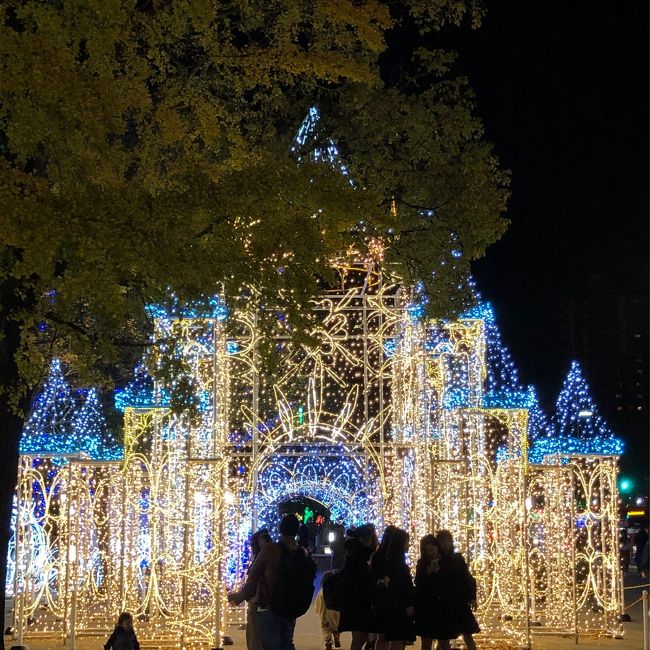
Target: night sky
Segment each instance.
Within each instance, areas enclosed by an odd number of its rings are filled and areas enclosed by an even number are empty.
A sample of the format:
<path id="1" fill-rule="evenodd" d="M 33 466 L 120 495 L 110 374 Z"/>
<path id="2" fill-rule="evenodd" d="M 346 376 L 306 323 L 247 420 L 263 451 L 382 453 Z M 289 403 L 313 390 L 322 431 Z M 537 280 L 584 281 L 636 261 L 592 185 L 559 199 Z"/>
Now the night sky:
<path id="1" fill-rule="evenodd" d="M 611 311 L 601 317 L 616 319 L 616 295 L 639 294 L 644 356 L 645 409 L 626 418 L 615 411 L 616 379 L 611 369 L 618 363 L 616 346 L 593 345 L 587 359 L 579 359 L 590 366 L 589 381 L 601 397 L 597 406 L 625 441 L 628 451 L 622 467 L 638 477 L 648 474 L 648 133 L 648 19 L 646 3 L 639 1 L 624 3 L 556 0 L 552 2 L 491 2 L 482 27 L 476 32 L 465 30 L 448 37 L 459 53 L 458 69 L 469 77 L 486 130 L 503 165 L 512 171 L 512 193 L 507 214 L 512 223 L 506 235 L 474 267 L 480 292 L 494 304 L 504 340 L 511 349 L 524 383 L 535 383 L 547 412 L 551 411 L 572 357 L 562 339 L 561 307 L 566 298 L 591 291 L 601 295 Z"/>

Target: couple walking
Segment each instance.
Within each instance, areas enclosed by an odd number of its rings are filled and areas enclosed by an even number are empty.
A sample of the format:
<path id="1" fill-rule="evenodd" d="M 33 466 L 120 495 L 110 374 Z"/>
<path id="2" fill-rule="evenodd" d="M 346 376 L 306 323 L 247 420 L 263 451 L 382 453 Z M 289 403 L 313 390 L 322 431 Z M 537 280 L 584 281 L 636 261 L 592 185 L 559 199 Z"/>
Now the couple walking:
<path id="1" fill-rule="evenodd" d="M 352 635 L 351 650 L 360 650 L 374 645 L 374 650 L 402 650 L 419 635 L 422 641 L 422 650 L 430 650 L 435 639 L 439 649 L 450 649 L 449 641 L 462 635 L 468 650 L 473 650 L 475 646 L 472 635 L 480 631 L 471 609 L 475 606 L 476 584 L 462 556 L 454 551 L 452 535 L 447 531 L 440 531 L 437 536 L 427 535 L 420 541 L 420 553 L 414 583 L 406 559 L 410 538 L 405 531 L 393 526 L 387 527 L 379 545 L 373 526 L 367 525 L 351 531 L 346 547 L 346 557 L 343 571 L 327 577 L 323 583 L 323 596 L 328 607 L 340 611 L 339 631 L 350 631 Z"/>

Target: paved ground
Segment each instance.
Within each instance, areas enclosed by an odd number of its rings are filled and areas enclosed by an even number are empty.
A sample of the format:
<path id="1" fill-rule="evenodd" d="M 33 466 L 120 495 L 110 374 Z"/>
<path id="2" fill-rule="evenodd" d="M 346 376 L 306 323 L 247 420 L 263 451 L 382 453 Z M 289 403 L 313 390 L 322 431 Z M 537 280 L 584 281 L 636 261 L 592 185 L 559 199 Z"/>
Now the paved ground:
<path id="1" fill-rule="evenodd" d="M 643 638 L 641 601 L 627 609 L 633 621 L 624 624 L 624 639 L 591 639 L 581 638 L 577 647 L 582 650 L 643 650 Z M 318 619 L 311 609 L 306 615 L 299 620 L 296 628 L 295 643 L 297 650 L 322 650 Z M 534 637 L 533 644 L 534 650 L 566 650 L 576 647 L 575 638 Z M 625 579 L 629 587 L 626 591 L 626 603 L 632 603 L 641 597 L 640 580 L 636 574 L 631 574 Z M 105 639 L 77 639 L 75 650 L 101 650 Z M 49 640 L 26 640 L 30 650 L 55 650 L 64 647 Z M 232 628 L 229 632 L 234 642 L 233 650 L 245 650 L 244 631 Z M 475 637 L 480 648 L 492 647 L 488 639 L 480 636 Z M 341 636 L 343 648 L 349 648 L 350 635 L 345 633 Z M 10 648 L 12 644 L 11 638 L 5 637 L 6 647 Z M 419 650 L 419 642 L 411 649 Z"/>

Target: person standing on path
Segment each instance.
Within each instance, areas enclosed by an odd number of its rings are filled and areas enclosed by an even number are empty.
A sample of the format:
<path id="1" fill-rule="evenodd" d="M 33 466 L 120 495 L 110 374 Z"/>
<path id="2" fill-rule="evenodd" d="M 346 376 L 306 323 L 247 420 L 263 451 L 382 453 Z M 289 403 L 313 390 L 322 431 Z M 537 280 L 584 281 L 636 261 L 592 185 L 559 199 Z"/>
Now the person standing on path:
<path id="1" fill-rule="evenodd" d="M 316 568 L 313 562 L 296 542 L 300 524 L 295 514 L 287 514 L 282 519 L 279 527 L 280 543 L 268 543 L 263 547 L 249 571 L 246 582 L 240 591 L 228 595 L 229 601 L 235 604 L 255 598 L 257 603 L 256 617 L 262 650 L 295 650 L 293 640 L 296 618 L 306 612 L 310 605 L 313 594 Z"/>
<path id="2" fill-rule="evenodd" d="M 339 523 L 331 525 L 330 534 L 333 535 L 333 539 L 329 543 L 331 549 L 332 559 L 332 570 L 339 570 L 343 568 L 345 560 L 345 527 Z"/>
<path id="3" fill-rule="evenodd" d="M 140 646 L 133 626 L 133 618 L 131 614 L 127 612 L 122 612 L 119 616 L 115 629 L 104 646 L 104 650 L 140 650 Z"/>
<path id="4" fill-rule="evenodd" d="M 327 588 L 326 586 L 329 579 L 337 577 L 337 572 L 332 570 L 324 573 L 322 580 L 322 587 L 317 596 L 314 605 L 315 612 L 318 614 L 321 625 L 321 636 L 324 646 L 324 650 L 330 650 L 341 647 L 339 626 L 340 620 L 340 612 L 336 609 L 329 606 L 328 600 L 325 595 Z"/>
<path id="5" fill-rule="evenodd" d="M 350 650 L 360 650 L 369 639 L 369 635 L 373 630 L 373 621 L 370 600 L 370 568 L 369 564 L 371 556 L 377 547 L 376 533 L 371 525 L 365 525 L 351 531 L 345 547 L 345 560 L 342 572 L 341 597 L 342 605 L 340 631 L 350 631 L 352 635 Z"/>
<path id="6" fill-rule="evenodd" d="M 648 544 L 649 536 L 645 526 L 640 526 L 636 533 L 634 540 L 636 552 L 635 553 L 635 562 L 638 571 L 642 578 L 644 577 L 644 563 L 647 565 L 647 550 L 646 548 Z M 644 551 L 646 551 L 645 560 L 644 559 Z M 645 569 L 647 573 L 647 567 Z"/>
<path id="7" fill-rule="evenodd" d="M 405 646 L 415 640 L 414 616 L 415 592 L 412 577 L 406 562 L 406 555 L 409 544 L 408 532 L 390 525 L 385 531 L 380 546 L 371 558 L 370 563 L 373 614 L 377 635 L 375 650 L 404 650 Z"/>
<path id="8" fill-rule="evenodd" d="M 476 582 L 469 569 L 462 555 L 455 552 L 453 538 L 450 532 L 445 529 L 437 533 L 436 538 L 441 552 L 440 565 L 440 570 L 449 576 L 446 585 L 441 594 L 441 600 L 445 605 L 446 617 L 446 624 L 454 635 L 448 638 L 455 638 L 458 634 L 462 635 L 467 650 L 476 650 L 473 634 L 480 632 L 480 628 L 472 611 L 476 608 Z"/>
<path id="9" fill-rule="evenodd" d="M 421 650 L 431 650 L 435 638 L 438 642 L 438 650 L 449 650 L 450 646 L 449 640 L 455 638 L 460 634 L 460 630 L 451 628 L 449 614 L 444 594 L 448 592 L 454 576 L 440 567 L 441 552 L 435 536 L 430 534 L 424 536 L 420 542 L 420 557 L 417 563 L 415 579 L 416 600 L 415 609 L 415 622 L 416 632 L 421 638 Z"/>
<path id="10" fill-rule="evenodd" d="M 248 601 L 246 617 L 246 642 L 247 650 L 262 650 L 257 621 L 257 605 L 256 598 L 254 597 Z M 263 547 L 268 543 L 272 542 L 270 535 L 267 529 L 260 529 L 253 534 L 250 541 L 251 555 L 251 563 L 249 567 L 249 572 Z"/>

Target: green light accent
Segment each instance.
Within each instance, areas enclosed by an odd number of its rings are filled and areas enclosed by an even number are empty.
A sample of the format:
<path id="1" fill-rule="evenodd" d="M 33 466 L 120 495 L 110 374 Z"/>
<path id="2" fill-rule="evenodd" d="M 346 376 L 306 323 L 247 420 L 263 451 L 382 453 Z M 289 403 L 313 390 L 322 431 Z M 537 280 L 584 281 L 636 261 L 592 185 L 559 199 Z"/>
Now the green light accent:
<path id="1" fill-rule="evenodd" d="M 630 479 L 626 478 L 621 478 L 619 481 L 619 489 L 621 493 L 629 493 L 632 489 L 634 484 L 633 483 Z"/>

